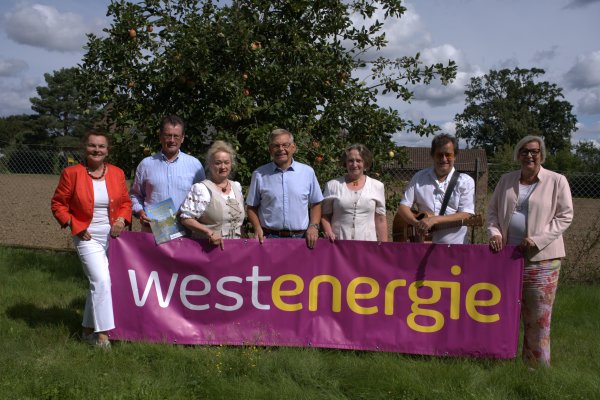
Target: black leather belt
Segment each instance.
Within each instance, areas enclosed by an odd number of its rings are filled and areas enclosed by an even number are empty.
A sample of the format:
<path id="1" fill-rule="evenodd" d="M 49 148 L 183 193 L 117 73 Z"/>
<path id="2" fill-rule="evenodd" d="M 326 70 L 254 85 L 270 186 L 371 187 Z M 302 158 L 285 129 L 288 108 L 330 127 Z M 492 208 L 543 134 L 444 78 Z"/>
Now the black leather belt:
<path id="1" fill-rule="evenodd" d="M 305 230 L 274 230 L 263 227 L 262 226 L 263 234 L 267 235 L 268 234 L 276 235 L 282 237 L 291 237 L 297 235 L 303 235 L 305 232 Z"/>

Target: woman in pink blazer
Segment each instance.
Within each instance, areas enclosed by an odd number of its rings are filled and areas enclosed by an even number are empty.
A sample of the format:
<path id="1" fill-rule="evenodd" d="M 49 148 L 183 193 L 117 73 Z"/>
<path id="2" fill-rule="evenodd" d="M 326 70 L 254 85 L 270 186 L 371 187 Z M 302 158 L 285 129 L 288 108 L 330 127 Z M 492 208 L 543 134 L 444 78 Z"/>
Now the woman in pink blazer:
<path id="1" fill-rule="evenodd" d="M 565 249 L 562 235 L 572 222 L 573 214 L 573 206 L 569 184 L 564 176 L 545 169 L 540 165 L 545 161 L 546 151 L 543 139 L 536 136 L 526 136 L 515 147 L 514 158 L 521 166 L 520 170 L 503 175 L 495 189 L 487 213 L 489 245 L 493 252 L 499 252 L 506 244 L 519 246 L 525 257 L 522 300 L 522 316 L 524 327 L 523 359 L 530 365 L 550 366 L 550 326 L 552 309 L 560 270 L 561 258 L 565 256 Z"/>
<path id="2" fill-rule="evenodd" d="M 131 202 L 126 185 L 123 170 L 105 162 L 109 144 L 106 133 L 90 131 L 84 135 L 83 141 L 85 146 L 85 162 L 65 169 L 63 171 L 51 202 L 51 208 L 54 216 L 63 228 L 70 227 L 75 246 L 90 284 L 83 317 L 83 340 L 91 344 L 104 348 L 110 347 L 107 331 L 115 328 L 113 314 L 110 279 L 107 254 L 108 244 L 108 236 L 117 237 L 131 220 Z"/>

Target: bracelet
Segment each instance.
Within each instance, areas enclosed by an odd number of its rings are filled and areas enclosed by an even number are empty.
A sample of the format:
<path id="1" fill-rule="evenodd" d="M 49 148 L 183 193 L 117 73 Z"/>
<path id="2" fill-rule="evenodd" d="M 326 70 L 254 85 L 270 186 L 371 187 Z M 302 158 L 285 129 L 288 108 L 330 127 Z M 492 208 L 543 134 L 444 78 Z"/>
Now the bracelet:
<path id="1" fill-rule="evenodd" d="M 307 227 L 307 231 L 310 227 L 313 227 L 317 229 L 317 231 L 318 231 L 320 227 L 319 224 L 309 224 L 308 229 Z"/>
<path id="2" fill-rule="evenodd" d="M 125 224 L 125 219 L 122 217 L 118 217 L 117 219 L 116 217 L 115 223 L 117 222 L 121 222 L 124 226 Z"/>

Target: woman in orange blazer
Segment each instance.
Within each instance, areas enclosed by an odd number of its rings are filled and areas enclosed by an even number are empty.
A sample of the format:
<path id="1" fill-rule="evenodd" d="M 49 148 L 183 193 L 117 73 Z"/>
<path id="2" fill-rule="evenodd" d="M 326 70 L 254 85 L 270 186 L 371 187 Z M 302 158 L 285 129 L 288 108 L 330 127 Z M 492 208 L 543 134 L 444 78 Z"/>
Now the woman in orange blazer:
<path id="1" fill-rule="evenodd" d="M 63 228 L 70 227 L 76 249 L 90 283 L 83 318 L 83 340 L 91 344 L 104 348 L 110 348 L 107 332 L 115 327 L 112 304 L 110 277 L 108 267 L 108 234 L 116 238 L 131 220 L 131 201 L 129 197 L 124 174 L 120 168 L 105 162 L 108 152 L 109 140 L 105 132 L 89 131 L 83 137 L 85 162 L 65 169 L 63 171 L 51 202 L 51 208 L 54 216 Z"/>
<path id="2" fill-rule="evenodd" d="M 502 176 L 494 191 L 493 197 L 488 206 L 488 226 L 489 246 L 493 252 L 499 252 L 506 244 L 520 246 L 525 258 L 522 298 L 522 317 L 524 328 L 523 358 L 528 364 L 550 366 L 550 325 L 552 309 L 556 291 L 561 263 L 561 258 L 565 256 L 565 249 L 562 235 L 572 222 L 573 216 L 573 205 L 569 184 L 564 176 L 545 169 L 541 165 L 545 159 L 546 153 L 544 142 L 539 136 L 526 136 L 515 146 L 514 159 L 521 164 L 521 169 Z"/>

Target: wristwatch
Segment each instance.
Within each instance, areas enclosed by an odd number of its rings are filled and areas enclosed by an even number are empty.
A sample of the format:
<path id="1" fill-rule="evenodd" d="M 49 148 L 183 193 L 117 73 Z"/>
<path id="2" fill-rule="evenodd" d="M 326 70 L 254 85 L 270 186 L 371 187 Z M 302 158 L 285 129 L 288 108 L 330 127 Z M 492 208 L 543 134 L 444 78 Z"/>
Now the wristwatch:
<path id="1" fill-rule="evenodd" d="M 318 232 L 320 228 L 320 225 L 318 224 L 309 224 L 308 229 L 307 227 L 307 231 L 310 227 L 315 227 Z"/>

